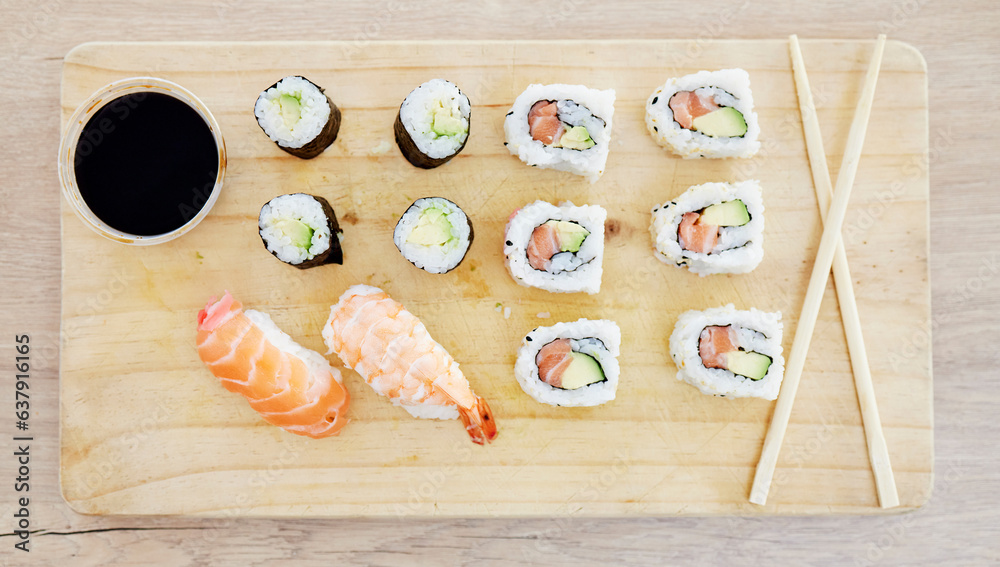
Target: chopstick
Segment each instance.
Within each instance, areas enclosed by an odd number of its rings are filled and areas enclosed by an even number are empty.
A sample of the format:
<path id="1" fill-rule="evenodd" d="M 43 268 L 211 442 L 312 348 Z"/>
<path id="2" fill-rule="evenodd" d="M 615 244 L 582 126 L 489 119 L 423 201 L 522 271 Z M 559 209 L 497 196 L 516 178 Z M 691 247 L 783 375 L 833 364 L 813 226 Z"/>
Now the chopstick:
<path id="1" fill-rule="evenodd" d="M 842 236 L 837 243 L 833 263 L 833 274 L 861 411 L 870 461 L 875 478 L 878 498 L 882 508 L 891 508 L 900 504 L 878 410 L 858 309 Z M 805 137 L 821 217 L 825 217 L 833 194 L 833 190 L 818 120 L 804 63 L 797 36 L 793 34 L 788 39 Z"/>
<path id="2" fill-rule="evenodd" d="M 825 221 L 824 228 L 797 326 L 782 385 L 756 470 L 749 501 L 759 505 L 765 504 L 792 409 L 826 285 L 832 267 L 837 244 L 841 242 L 841 232 L 862 151 L 886 38 L 884 34 L 878 36 L 861 95 L 849 133 L 835 191 Z"/>

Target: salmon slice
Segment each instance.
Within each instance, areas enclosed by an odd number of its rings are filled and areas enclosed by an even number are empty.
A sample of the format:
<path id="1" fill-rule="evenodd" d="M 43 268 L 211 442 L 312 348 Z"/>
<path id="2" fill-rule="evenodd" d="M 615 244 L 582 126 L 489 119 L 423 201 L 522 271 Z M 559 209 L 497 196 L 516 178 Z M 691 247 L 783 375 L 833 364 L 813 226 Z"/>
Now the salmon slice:
<path id="1" fill-rule="evenodd" d="M 737 350 L 735 333 L 731 326 L 707 326 L 701 331 L 699 343 L 699 354 L 705 367 L 727 369 L 726 358 L 727 353 Z"/>
<path id="2" fill-rule="evenodd" d="M 561 387 L 561 377 L 572 361 L 570 340 L 565 338 L 553 341 L 547 344 L 540 349 L 535 358 L 540 380 L 556 388 Z"/>
<path id="3" fill-rule="evenodd" d="M 295 434 L 318 438 L 337 434 L 347 421 L 345 416 L 349 401 L 349 394 L 340 381 L 338 371 L 323 362 L 318 354 L 299 355 L 299 347 L 274 346 L 290 341 L 267 320 L 252 319 L 227 292 L 219 302 L 213 301 L 199 313 L 197 340 L 199 356 L 226 389 L 243 395 L 264 420 Z"/>
<path id="4" fill-rule="evenodd" d="M 553 226 L 548 224 L 541 224 L 533 230 L 530 241 L 526 249 L 529 265 L 536 270 L 546 271 L 551 265 L 551 258 L 556 254 L 560 252 L 560 244 L 557 232 Z"/>
<path id="5" fill-rule="evenodd" d="M 558 108 L 556 102 L 542 100 L 535 103 L 529 111 L 528 116 L 529 129 L 533 140 L 541 142 L 546 145 L 551 145 L 562 137 L 565 129 L 562 123 L 557 116 L 557 112 Z"/>
<path id="6" fill-rule="evenodd" d="M 713 97 L 700 95 L 692 91 L 679 91 L 672 96 L 669 102 L 669 106 L 674 116 L 674 120 L 682 127 L 686 129 L 692 129 L 694 119 L 719 109 L 720 107 L 714 102 Z"/>
<path id="7" fill-rule="evenodd" d="M 700 222 L 701 215 L 696 212 L 690 212 L 684 214 L 681 222 L 678 228 L 678 237 L 681 248 L 694 252 L 709 254 L 718 242 L 719 226 Z"/>

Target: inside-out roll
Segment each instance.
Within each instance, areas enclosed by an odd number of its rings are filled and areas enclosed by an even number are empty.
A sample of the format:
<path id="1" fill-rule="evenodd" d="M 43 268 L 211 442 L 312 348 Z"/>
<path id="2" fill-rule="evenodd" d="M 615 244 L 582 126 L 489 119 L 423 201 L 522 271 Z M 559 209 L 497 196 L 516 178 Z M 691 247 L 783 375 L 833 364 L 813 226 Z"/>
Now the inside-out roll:
<path id="1" fill-rule="evenodd" d="M 255 102 L 254 113 L 260 127 L 282 150 L 304 159 L 310 159 L 320 154 L 336 140 L 341 122 L 340 110 L 325 93 L 323 89 L 302 76 L 290 76 L 282 79 L 261 93 Z"/>
<path id="2" fill-rule="evenodd" d="M 525 336 L 515 364 L 515 376 L 522 389 L 535 400 L 549 405 L 572 407 L 595 406 L 614 400 L 618 386 L 620 370 L 617 358 L 620 352 L 621 333 L 617 324 L 609 320 L 596 320 L 580 319 L 574 322 L 561 322 L 549 327 L 536 328 Z"/>
<path id="3" fill-rule="evenodd" d="M 754 397 L 772 400 L 777 398 L 783 376 L 784 360 L 782 353 L 782 325 L 780 312 L 766 312 L 755 309 L 737 310 L 731 304 L 702 311 L 691 310 L 680 316 L 669 341 L 670 354 L 678 369 L 677 379 L 691 384 L 705 394 L 729 397 Z"/>
<path id="4" fill-rule="evenodd" d="M 435 168 L 449 161 L 464 148 L 470 132 L 471 104 L 468 98 L 455 84 L 443 79 L 435 79 L 422 84 L 408 94 L 400 106 L 394 126 L 395 140 L 403 156 L 414 166 L 426 169 Z"/>
<path id="5" fill-rule="evenodd" d="M 404 257 L 415 266 L 431 273 L 439 274 L 448 272 L 458 266 L 463 260 L 474 237 L 473 227 L 467 216 L 458 205 L 447 199 L 439 197 L 430 197 L 417 200 L 406 210 L 397 223 L 393 236 L 394 243 Z"/>
<path id="6" fill-rule="evenodd" d="M 746 273 L 757 267 L 763 258 L 764 207 L 759 182 L 754 179 L 737 183 L 707 183 L 692 187 L 676 199 L 653 208 L 650 230 L 657 259 L 678 266 L 687 266 L 689 270 L 702 276 L 723 273 Z"/>
<path id="7" fill-rule="evenodd" d="M 746 158 L 754 156 L 760 148 L 758 119 L 754 107 L 749 76 L 744 69 L 727 69 L 716 71 L 704 71 L 678 78 L 670 79 L 650 95 L 646 105 L 646 127 L 658 144 L 685 158 Z"/>
<path id="8" fill-rule="evenodd" d="M 592 182 L 596 182 L 604 172 L 610 145 L 615 96 L 615 90 L 599 90 L 580 85 L 553 84 L 549 85 L 531 84 L 516 100 L 505 118 L 504 127 L 507 149 L 528 165 L 565 171 L 586 177 Z"/>
<path id="9" fill-rule="evenodd" d="M 605 209 L 596 205 L 576 206 L 568 202 L 556 206 L 544 201 L 536 201 L 516 211 L 509 219 L 505 233 L 504 254 L 508 271 L 517 283 L 554 292 L 584 292 L 595 294 L 600 291 L 604 248 L 604 225 L 607 215 Z"/>

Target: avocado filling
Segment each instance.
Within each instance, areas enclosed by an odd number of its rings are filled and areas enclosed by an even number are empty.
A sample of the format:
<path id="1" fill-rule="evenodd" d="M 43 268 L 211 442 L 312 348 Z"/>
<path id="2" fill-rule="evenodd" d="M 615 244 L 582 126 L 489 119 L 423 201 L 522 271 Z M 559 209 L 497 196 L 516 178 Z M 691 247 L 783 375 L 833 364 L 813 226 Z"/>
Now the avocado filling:
<path id="1" fill-rule="evenodd" d="M 444 105 L 443 101 L 439 101 L 438 105 L 434 110 L 431 131 L 438 136 L 456 136 L 466 133 L 466 127 L 463 123 L 461 115 L 457 108 L 451 108 Z"/>
<path id="2" fill-rule="evenodd" d="M 443 209 L 435 207 L 430 207 L 421 211 L 418 221 L 406 238 L 408 243 L 430 247 L 453 245 L 458 241 L 452 233 L 452 226 L 447 217 L 447 212 Z"/>
<path id="3" fill-rule="evenodd" d="M 693 119 L 692 124 L 693 129 L 711 137 L 741 137 L 747 133 L 747 125 L 743 115 L 733 107 L 724 107 Z"/>
<path id="4" fill-rule="evenodd" d="M 312 240 L 315 230 L 306 224 L 297 219 L 286 218 L 278 220 L 273 227 L 281 232 L 284 236 L 290 239 L 292 245 L 307 251 L 309 250 L 312 244 Z"/>
<path id="5" fill-rule="evenodd" d="M 772 362 L 772 358 L 756 352 L 736 350 L 726 354 L 726 363 L 729 371 L 737 375 L 743 376 L 751 380 L 756 381 L 763 379 L 767 372 Z"/>
<path id="6" fill-rule="evenodd" d="M 559 143 L 555 146 L 560 146 L 564 148 L 578 150 L 585 150 L 590 148 L 597 144 L 591 138 L 585 126 L 572 126 L 560 137 Z"/>
<path id="7" fill-rule="evenodd" d="M 296 97 L 286 94 L 282 94 L 278 100 L 281 116 L 286 127 L 291 128 L 301 119 L 301 101 Z"/>
<path id="8" fill-rule="evenodd" d="M 701 212 L 700 223 L 718 226 L 741 226 L 746 224 L 751 220 L 746 205 L 742 200 L 736 199 L 736 200 L 715 204 L 707 207 Z"/>
<path id="9" fill-rule="evenodd" d="M 559 252 L 568 252 L 575 253 L 579 252 L 583 242 L 589 235 L 589 231 L 579 224 L 571 221 L 564 221 L 550 220 L 543 224 L 551 226 L 555 231 L 559 244 Z"/>
<path id="10" fill-rule="evenodd" d="M 561 377 L 561 382 L 558 387 L 562 389 L 571 390 L 577 389 L 595 383 L 601 382 L 606 379 L 601 366 L 594 357 L 586 354 L 574 351 L 570 353 L 571 360 Z"/>

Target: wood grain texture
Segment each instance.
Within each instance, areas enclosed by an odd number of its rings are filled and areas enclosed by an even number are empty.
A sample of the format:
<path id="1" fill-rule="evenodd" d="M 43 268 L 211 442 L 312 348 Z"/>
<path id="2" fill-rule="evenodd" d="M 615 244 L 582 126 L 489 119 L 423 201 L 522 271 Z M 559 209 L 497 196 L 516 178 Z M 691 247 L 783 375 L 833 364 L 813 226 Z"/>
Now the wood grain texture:
<path id="1" fill-rule="evenodd" d="M 750 506 L 746 494 L 773 404 L 765 401 L 709 398 L 675 379 L 665 343 L 680 312 L 726 304 L 782 311 L 793 329 L 822 231 L 806 155 L 786 41 L 717 42 L 670 73 L 737 67 L 749 70 L 764 132 L 762 152 L 752 160 L 682 160 L 666 155 L 644 131 L 644 100 L 666 78 L 658 64 L 685 50 L 683 41 L 547 42 L 453 42 L 282 44 L 85 44 L 73 50 L 64 63 L 63 112 L 66 117 L 102 85 L 129 76 L 158 76 L 188 87 L 212 110 L 227 141 L 229 164 L 221 200 L 196 230 L 166 245 L 130 248 L 92 234 L 63 206 L 63 339 L 61 363 L 61 479 L 64 496 L 76 511 L 99 514 L 239 514 L 266 516 L 616 516 L 724 513 L 879 513 L 835 297 L 829 284 L 825 310 L 768 507 Z M 322 350 L 319 331 L 339 293 L 354 283 L 382 286 L 417 315 L 463 366 L 477 392 L 490 401 L 502 436 L 488 448 L 472 447 L 457 422 L 416 421 L 376 396 L 350 371 L 351 423 L 336 440 L 311 441 L 269 427 L 238 397 L 226 394 L 199 362 L 192 341 L 193 316 L 209 296 L 227 289 L 248 306 L 270 312 L 284 329 L 307 346 Z M 895 42 L 886 56 L 851 217 L 884 205 L 881 222 L 858 229 L 849 243 L 869 336 L 892 336 L 930 323 L 927 263 L 926 82 L 920 54 Z M 765 262 L 750 275 L 704 278 L 660 263 L 652 256 L 648 211 L 699 182 L 759 178 L 766 194 Z M 526 167 L 503 148 L 502 123 L 513 99 L 527 84 L 546 81 L 616 88 L 615 137 L 605 176 L 595 185 L 577 176 Z M 538 198 L 605 205 L 609 212 L 602 294 L 557 294 L 520 287 L 505 275 L 502 256 L 503 226 L 511 211 Z M 521 337 L 536 326 L 582 317 L 615 319 L 623 329 L 622 382 L 615 401 L 599 408 L 554 408 L 538 404 L 519 391 L 511 371 Z M 930 347 L 926 344 L 906 364 L 876 364 L 876 378 L 904 510 L 920 506 L 929 494 L 932 458 Z M 399 102 L 413 86 L 439 75 L 457 83 L 474 103 L 470 139 L 464 152 L 442 168 L 424 172 L 377 147 L 391 142 L 390 128 Z M 344 224 L 345 265 L 302 271 L 278 263 L 260 244 L 255 220 L 261 205 L 280 193 L 315 192 L 330 201 Z M 313 161 L 288 156 L 262 135 L 249 109 L 260 90 L 291 73 L 300 73 L 323 87 L 344 113 L 339 142 Z M 478 233 L 464 263 L 448 275 L 430 275 L 409 265 L 392 247 L 393 224 L 414 199 L 440 195 L 464 206 Z M 865 74 L 870 42 L 806 42 L 815 83 L 835 102 L 822 107 L 831 133 L 846 132 Z M 890 359 L 884 344 L 874 344 L 873 359 Z M 900 180 L 896 169 L 909 163 L 914 175 Z M 890 204 L 881 193 L 897 182 Z M 511 310 L 509 319 L 494 309 L 498 303 Z M 886 284 L 893 296 L 877 297 Z"/>
<path id="2" fill-rule="evenodd" d="M 455 21 L 448 34 L 462 39 L 627 38 L 701 37 L 688 45 L 692 52 L 717 38 L 782 38 L 793 32 L 804 38 L 872 38 L 881 31 L 917 46 L 928 61 L 930 89 L 931 251 L 935 384 L 935 479 L 932 500 L 916 513 L 889 517 L 593 519 L 555 520 L 276 520 L 95 517 L 74 514 L 60 498 L 58 484 L 58 356 L 60 243 L 56 212 L 61 202 L 54 164 L 60 125 L 59 86 L 63 57 L 79 42 L 94 40 L 283 40 L 293 36 L 308 39 L 434 39 L 440 10 L 453 4 L 434 0 L 411 8 L 392 2 L 347 1 L 319 17 L 315 8 L 250 0 L 206 4 L 185 0 L 175 2 L 13 1 L 3 3 L 0 97 L 8 110 L 23 101 L 22 81 L 31 80 L 37 120 L 4 120 L 0 132 L 20 143 L 3 145 L 0 163 L 0 234 L 9 245 L 1 248 L 0 326 L 6 331 L 32 333 L 35 386 L 32 507 L 33 553 L 14 552 L 10 535 L 0 538 L 0 561 L 14 565 L 258 565 L 293 562 L 298 565 L 530 565 L 794 564 L 807 565 L 987 565 L 1000 560 L 994 542 L 1000 533 L 995 503 L 1000 495 L 1000 456 L 992 449 L 1000 431 L 995 415 L 1000 404 L 1000 359 L 991 339 L 1000 327 L 1000 287 L 996 255 L 969 249 L 966 241 L 942 237 L 961 225 L 983 238 L 982 250 L 995 250 L 999 244 L 1000 205 L 992 195 L 992 161 L 1000 148 L 999 97 L 988 94 L 983 105 L 952 105 L 954 90 L 975 88 L 1000 93 L 1000 61 L 983 55 L 998 51 L 997 15 L 994 3 L 981 0 L 940 3 L 884 0 L 818 4 L 787 1 L 723 3 L 736 17 L 722 18 L 719 5 L 627 0 L 610 5 L 560 1 L 553 17 L 524 18 L 532 2 L 484 2 Z M 915 329 L 901 337 L 885 337 L 901 355 L 930 340 L 926 330 Z M 0 498 L 0 518 L 11 518 L 12 492 Z M 0 477 L 12 478 L 12 461 L 0 458 Z M 840 150 L 826 141 L 834 164 Z M 5 357 L 14 353 L 4 341 Z"/>

